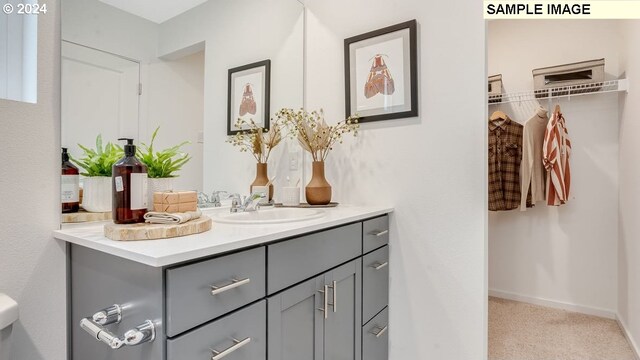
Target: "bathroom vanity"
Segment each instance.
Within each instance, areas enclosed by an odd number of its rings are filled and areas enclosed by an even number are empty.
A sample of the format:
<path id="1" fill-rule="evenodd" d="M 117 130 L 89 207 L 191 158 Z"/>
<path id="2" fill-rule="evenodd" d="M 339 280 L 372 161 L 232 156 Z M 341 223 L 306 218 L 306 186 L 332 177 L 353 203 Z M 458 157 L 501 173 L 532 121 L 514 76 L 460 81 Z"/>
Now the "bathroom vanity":
<path id="1" fill-rule="evenodd" d="M 300 222 L 268 225 L 215 224 L 210 232 L 180 238 L 132 242 L 115 242 L 102 236 L 102 226 L 75 227 L 55 232 L 55 238 L 69 242 L 69 284 L 71 353 L 73 359 L 145 360 L 154 359 L 179 360 L 212 359 L 252 360 L 265 359 L 279 360 L 324 359 L 387 360 L 389 268 L 389 208 L 341 206 L 327 210 L 322 218 Z"/>

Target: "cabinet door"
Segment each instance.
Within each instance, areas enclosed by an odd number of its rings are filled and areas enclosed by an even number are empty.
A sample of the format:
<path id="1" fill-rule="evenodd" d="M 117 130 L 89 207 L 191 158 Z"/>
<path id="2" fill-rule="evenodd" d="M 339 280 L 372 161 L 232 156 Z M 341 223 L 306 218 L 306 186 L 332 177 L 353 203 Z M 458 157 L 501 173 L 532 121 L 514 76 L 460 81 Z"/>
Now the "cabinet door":
<path id="1" fill-rule="evenodd" d="M 324 360 L 323 345 L 324 311 L 318 310 L 324 308 L 324 294 L 319 291 L 324 289 L 324 274 L 268 298 L 268 358 L 280 360 Z"/>
<path id="2" fill-rule="evenodd" d="M 338 360 L 361 360 L 361 318 L 362 314 L 361 289 L 361 259 L 356 259 L 325 274 L 325 284 L 329 286 L 328 296 L 329 312 L 325 324 L 324 334 L 325 338 L 324 343 L 325 359 Z"/>

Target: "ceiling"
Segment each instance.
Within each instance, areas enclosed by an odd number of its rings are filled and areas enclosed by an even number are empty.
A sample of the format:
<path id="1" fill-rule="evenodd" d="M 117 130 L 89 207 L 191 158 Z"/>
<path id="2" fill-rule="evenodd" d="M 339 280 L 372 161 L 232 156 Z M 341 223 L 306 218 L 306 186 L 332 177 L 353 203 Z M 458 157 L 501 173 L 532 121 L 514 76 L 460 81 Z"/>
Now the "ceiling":
<path id="1" fill-rule="evenodd" d="M 207 1 L 208 0 L 122 0 L 99 0 L 102 2 L 127 12 L 157 23 L 161 23 L 186 11 Z"/>

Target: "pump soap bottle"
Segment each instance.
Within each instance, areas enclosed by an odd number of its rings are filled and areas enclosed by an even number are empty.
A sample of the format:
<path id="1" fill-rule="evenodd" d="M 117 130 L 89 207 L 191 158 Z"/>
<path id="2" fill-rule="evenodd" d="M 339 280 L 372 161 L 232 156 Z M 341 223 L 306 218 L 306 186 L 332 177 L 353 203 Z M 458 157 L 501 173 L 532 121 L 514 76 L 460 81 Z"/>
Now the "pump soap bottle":
<path id="1" fill-rule="evenodd" d="M 144 216 L 147 211 L 147 167 L 135 157 L 136 151 L 136 147 L 133 143 L 133 139 L 125 138 L 121 138 L 117 140 L 126 140 L 127 144 L 124 147 L 125 156 L 113 165 L 112 172 L 113 198 L 113 219 L 116 224 L 120 224 L 141 223 L 145 221 Z"/>
<path id="2" fill-rule="evenodd" d="M 74 213 L 79 211 L 79 169 L 70 162 L 70 158 L 66 148 L 62 148 L 61 186 L 61 195 L 62 213 Z"/>

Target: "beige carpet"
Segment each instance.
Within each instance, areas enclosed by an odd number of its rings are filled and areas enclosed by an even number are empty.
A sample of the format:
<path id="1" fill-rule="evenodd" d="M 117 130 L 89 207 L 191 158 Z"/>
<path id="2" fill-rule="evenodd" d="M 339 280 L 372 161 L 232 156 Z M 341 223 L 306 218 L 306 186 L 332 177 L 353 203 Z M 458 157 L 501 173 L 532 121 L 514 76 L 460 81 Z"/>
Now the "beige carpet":
<path id="1" fill-rule="evenodd" d="M 489 301 L 489 360 L 637 360 L 616 321 L 608 319 L 491 297 Z"/>

